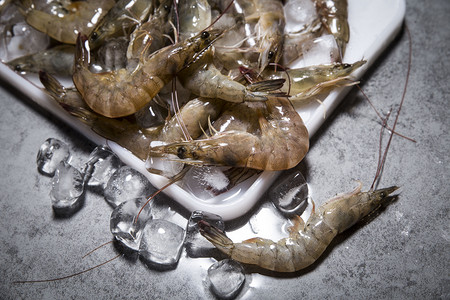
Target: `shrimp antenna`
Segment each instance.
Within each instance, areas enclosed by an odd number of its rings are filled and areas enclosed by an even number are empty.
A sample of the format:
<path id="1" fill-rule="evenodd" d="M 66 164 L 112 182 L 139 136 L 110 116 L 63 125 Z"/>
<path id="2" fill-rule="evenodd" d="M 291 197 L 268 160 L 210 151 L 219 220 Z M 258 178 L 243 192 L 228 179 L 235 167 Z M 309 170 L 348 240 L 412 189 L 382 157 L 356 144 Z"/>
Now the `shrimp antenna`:
<path id="1" fill-rule="evenodd" d="M 173 0 L 174 11 L 176 22 L 176 27 L 174 27 L 175 33 L 175 40 L 178 41 L 179 41 L 179 35 L 180 29 L 179 20 L 178 5 L 177 7 L 178 2 L 177 0 Z"/>
<path id="2" fill-rule="evenodd" d="M 384 165 L 390 145 L 392 140 L 402 107 L 404 102 L 411 70 L 412 52 L 412 44 L 411 37 L 409 29 L 407 25 L 405 25 L 405 30 L 407 34 L 409 42 L 409 46 L 408 65 L 405 82 L 401 100 L 392 128 L 383 156 L 377 168 L 377 171 L 373 182 L 370 189 L 372 191 L 374 187 L 379 180 L 381 171 Z"/>
<path id="3" fill-rule="evenodd" d="M 122 256 L 122 254 L 120 254 L 102 263 L 92 267 L 76 273 L 62 277 L 50 279 L 38 280 L 15 281 L 11 283 L 15 284 L 34 283 L 40 283 L 58 281 L 63 280 L 74 277 L 93 270 L 102 266 Z"/>
<path id="4" fill-rule="evenodd" d="M 174 183 L 178 181 L 184 177 L 184 176 L 190 168 L 184 168 L 182 171 L 171 178 L 168 183 L 151 195 L 146 202 L 141 208 L 138 213 L 134 221 L 135 224 L 137 224 L 139 217 L 141 213 L 147 204 L 155 197 L 161 192 Z"/>
<path id="5" fill-rule="evenodd" d="M 186 141 L 188 141 L 192 140 L 192 138 L 189 133 L 182 118 L 181 118 L 179 114 L 180 110 L 179 106 L 178 95 L 176 87 L 176 79 L 172 79 L 172 91 L 171 96 L 172 104 L 175 114 L 175 116 Z"/>

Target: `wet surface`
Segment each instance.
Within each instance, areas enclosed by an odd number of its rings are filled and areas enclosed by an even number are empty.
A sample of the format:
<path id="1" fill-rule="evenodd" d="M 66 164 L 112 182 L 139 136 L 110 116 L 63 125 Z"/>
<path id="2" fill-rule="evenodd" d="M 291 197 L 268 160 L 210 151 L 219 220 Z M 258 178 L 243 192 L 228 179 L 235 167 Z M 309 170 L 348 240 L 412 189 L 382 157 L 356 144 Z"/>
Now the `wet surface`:
<path id="1" fill-rule="evenodd" d="M 420 0 L 407 0 L 406 20 L 412 37 L 412 65 L 410 81 L 397 128 L 399 133 L 414 139 L 416 143 L 397 136 L 393 139 L 379 187 L 398 185 L 401 189 L 398 199 L 367 221 L 338 236 L 315 264 L 300 272 L 282 275 L 246 266 L 246 279 L 237 299 L 270 298 L 296 299 L 301 298 L 424 298 L 450 298 L 449 261 L 449 207 L 450 189 L 448 185 L 450 158 L 448 152 L 450 146 L 448 110 L 450 63 L 448 55 L 450 44 L 449 22 L 450 2 L 445 0 L 433 1 L 425 5 Z M 96 270 L 64 281 L 45 283 L 12 284 L 13 281 L 55 278 L 78 272 L 111 258 L 120 252 L 110 244 L 83 258 L 85 254 L 112 238 L 109 227 L 109 220 L 112 209 L 100 195 L 88 191 L 83 207 L 69 218 L 57 218 L 52 210 L 50 197 L 51 179 L 38 173 L 35 160 L 40 146 L 50 136 L 68 144 L 73 157 L 72 164 L 80 168 L 96 146 L 24 97 L 14 88 L 0 81 L 0 149 L 2 174 L 0 184 L 0 261 L 2 298 L 55 299 L 88 299 L 95 295 L 99 299 L 122 298 L 160 298 L 183 299 L 214 298 L 204 280 L 208 269 L 216 260 L 208 258 L 188 258 L 184 249 L 176 269 L 160 271 L 149 268 L 139 260 L 122 257 Z M 318 205 L 338 193 L 351 191 L 360 179 L 368 189 L 375 174 L 378 157 L 380 121 L 363 96 L 355 88 L 312 139 L 311 149 L 306 158 L 297 168 L 306 178 L 314 200 Z M 409 45 L 407 35 L 404 30 L 363 78 L 361 86 L 377 108 L 385 113 L 400 102 L 407 68 Z M 226 224 L 227 228 L 237 227 L 242 220 Z"/>

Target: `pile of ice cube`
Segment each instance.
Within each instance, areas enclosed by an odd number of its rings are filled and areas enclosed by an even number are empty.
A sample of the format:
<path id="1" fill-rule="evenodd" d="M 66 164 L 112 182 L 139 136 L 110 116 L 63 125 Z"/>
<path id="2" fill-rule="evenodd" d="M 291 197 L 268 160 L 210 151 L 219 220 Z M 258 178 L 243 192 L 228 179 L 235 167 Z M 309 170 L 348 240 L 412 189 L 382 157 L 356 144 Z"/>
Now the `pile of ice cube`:
<path id="1" fill-rule="evenodd" d="M 71 156 L 68 145 L 57 139 L 49 138 L 40 148 L 37 157 L 38 172 L 52 177 L 52 189 L 50 195 L 55 213 L 71 214 L 80 207 L 86 190 L 91 188 L 101 192 L 108 203 L 114 208 L 110 220 L 110 229 L 115 239 L 127 249 L 138 254 L 142 261 L 149 267 L 164 270 L 176 268 L 184 248 L 187 256 L 192 258 L 221 256 L 218 250 L 199 234 L 198 221 L 204 220 L 221 230 L 225 231 L 225 224 L 220 216 L 201 211 L 193 211 L 186 225 L 186 219 L 166 206 L 164 210 L 154 201 L 147 203 L 148 197 L 156 191 L 143 175 L 122 163 L 118 157 L 105 145 L 95 147 L 81 171 L 71 165 Z M 271 227 L 284 228 L 279 225 L 287 222 L 285 216 L 299 214 L 303 211 L 309 196 L 308 187 L 301 173 L 294 172 L 277 183 L 268 194 L 269 201 L 274 205 L 264 207 L 252 217 L 247 224 L 255 234 L 259 234 L 258 224 L 269 223 Z M 239 263 L 229 259 L 225 259 L 215 263 L 209 267 L 205 281 L 213 294 L 222 299 L 228 299 L 236 297 L 242 289 L 245 279 L 244 269 Z M 271 220 L 276 206 L 275 214 L 282 215 Z"/>

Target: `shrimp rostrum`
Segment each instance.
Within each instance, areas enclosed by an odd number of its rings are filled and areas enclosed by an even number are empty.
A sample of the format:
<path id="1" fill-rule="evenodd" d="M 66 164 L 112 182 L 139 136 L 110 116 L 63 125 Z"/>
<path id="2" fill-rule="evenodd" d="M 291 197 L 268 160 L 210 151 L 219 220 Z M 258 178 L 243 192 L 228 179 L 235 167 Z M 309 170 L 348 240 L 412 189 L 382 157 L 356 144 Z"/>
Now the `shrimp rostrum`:
<path id="1" fill-rule="evenodd" d="M 277 242 L 268 239 L 254 238 L 236 244 L 222 232 L 205 221 L 199 221 L 200 233 L 221 251 L 235 260 L 243 263 L 256 265 L 266 269 L 281 272 L 294 272 L 305 268 L 314 263 L 322 254 L 337 234 L 341 233 L 349 228 L 386 202 L 391 198 L 390 194 L 397 190 L 396 186 L 365 192 L 361 192 L 361 185 L 352 192 L 335 197 L 319 207 L 318 211 L 313 211 L 305 225 L 301 220 L 293 226 L 289 237 L 282 239 Z"/>
<path id="2" fill-rule="evenodd" d="M 89 68 L 90 53 L 86 36 L 79 35 L 75 59 L 75 68 L 73 78 L 75 85 L 90 108 L 101 115 L 113 118 L 131 115 L 148 103 L 160 90 L 176 76 L 178 72 L 199 58 L 204 52 L 223 32 L 217 30 L 204 31 L 189 39 L 163 48 L 147 57 L 141 58 L 136 68 L 131 70 L 121 69 L 105 73 L 92 73 Z"/>

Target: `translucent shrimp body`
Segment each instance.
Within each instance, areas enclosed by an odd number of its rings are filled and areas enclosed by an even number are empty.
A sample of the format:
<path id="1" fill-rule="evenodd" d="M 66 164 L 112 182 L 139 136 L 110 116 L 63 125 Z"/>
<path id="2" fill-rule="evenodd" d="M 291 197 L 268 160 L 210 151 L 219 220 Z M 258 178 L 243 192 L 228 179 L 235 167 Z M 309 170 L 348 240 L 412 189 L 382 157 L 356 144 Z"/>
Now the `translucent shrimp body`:
<path id="1" fill-rule="evenodd" d="M 234 243 L 223 232 L 204 221 L 199 221 L 200 233 L 221 251 L 233 259 L 243 263 L 257 265 L 265 269 L 281 272 L 294 272 L 305 268 L 314 263 L 322 254 L 337 234 L 341 233 L 372 212 L 389 199 L 388 195 L 394 192 L 399 187 L 394 186 L 387 188 L 365 192 L 361 192 L 361 187 L 350 193 L 336 197 L 319 207 L 318 211 L 312 213 L 306 224 L 302 227 L 300 222 L 291 232 L 290 236 L 275 242 L 269 239 L 255 238 L 238 243 Z"/>
<path id="2" fill-rule="evenodd" d="M 327 29 L 328 32 L 334 36 L 339 47 L 341 51 L 341 57 L 344 57 L 345 49 L 350 37 L 350 31 L 348 23 L 348 19 L 347 0 L 314 0 L 318 14 L 323 26 Z"/>
<path id="3" fill-rule="evenodd" d="M 90 32 L 99 21 L 114 5 L 114 0 L 77 1 L 71 1 L 67 3 L 58 12 L 59 13 L 51 14 L 34 8 L 34 3 L 30 0 L 22 0 L 22 6 L 25 12 L 27 24 L 29 24 L 38 30 L 47 34 L 51 37 L 63 43 L 72 44 L 76 43 L 77 36 L 80 32 L 86 34 Z M 66 12 L 64 13 L 59 12 L 60 11 Z"/>
<path id="4" fill-rule="evenodd" d="M 335 88 L 341 86 L 346 86 L 356 84 L 351 79 L 350 75 L 357 69 L 366 63 L 366 61 L 362 60 L 352 64 L 342 63 L 326 64 L 295 69 L 291 69 L 284 71 L 277 71 L 277 72 L 268 70 L 263 73 L 264 78 L 269 79 L 285 79 L 288 81 L 284 85 L 282 91 L 289 92 L 291 100 L 301 100 L 310 98 L 330 88 Z"/>
<path id="5" fill-rule="evenodd" d="M 75 68 L 73 80 L 77 88 L 90 108 L 101 115 L 113 118 L 133 114 L 147 103 L 182 69 L 194 61 L 222 34 L 218 30 L 205 31 L 185 41 L 163 48 L 149 56 L 141 59 L 134 70 L 122 69 L 106 73 L 92 73 L 89 69 L 89 61 L 90 55 L 85 37 L 80 36 L 75 57 Z"/>
<path id="6" fill-rule="evenodd" d="M 309 136 L 301 118 L 287 99 L 283 98 L 272 98 L 256 107 L 251 113 L 258 115 L 257 122 L 258 132 L 249 132 L 242 130 L 229 130 L 215 134 L 209 138 L 185 142 L 175 143 L 150 148 L 149 155 L 167 157 L 171 154 L 177 155 L 182 162 L 203 165 L 220 165 L 236 167 L 244 167 L 262 170 L 282 170 L 291 168 L 298 164 L 306 154 L 309 148 Z"/>

